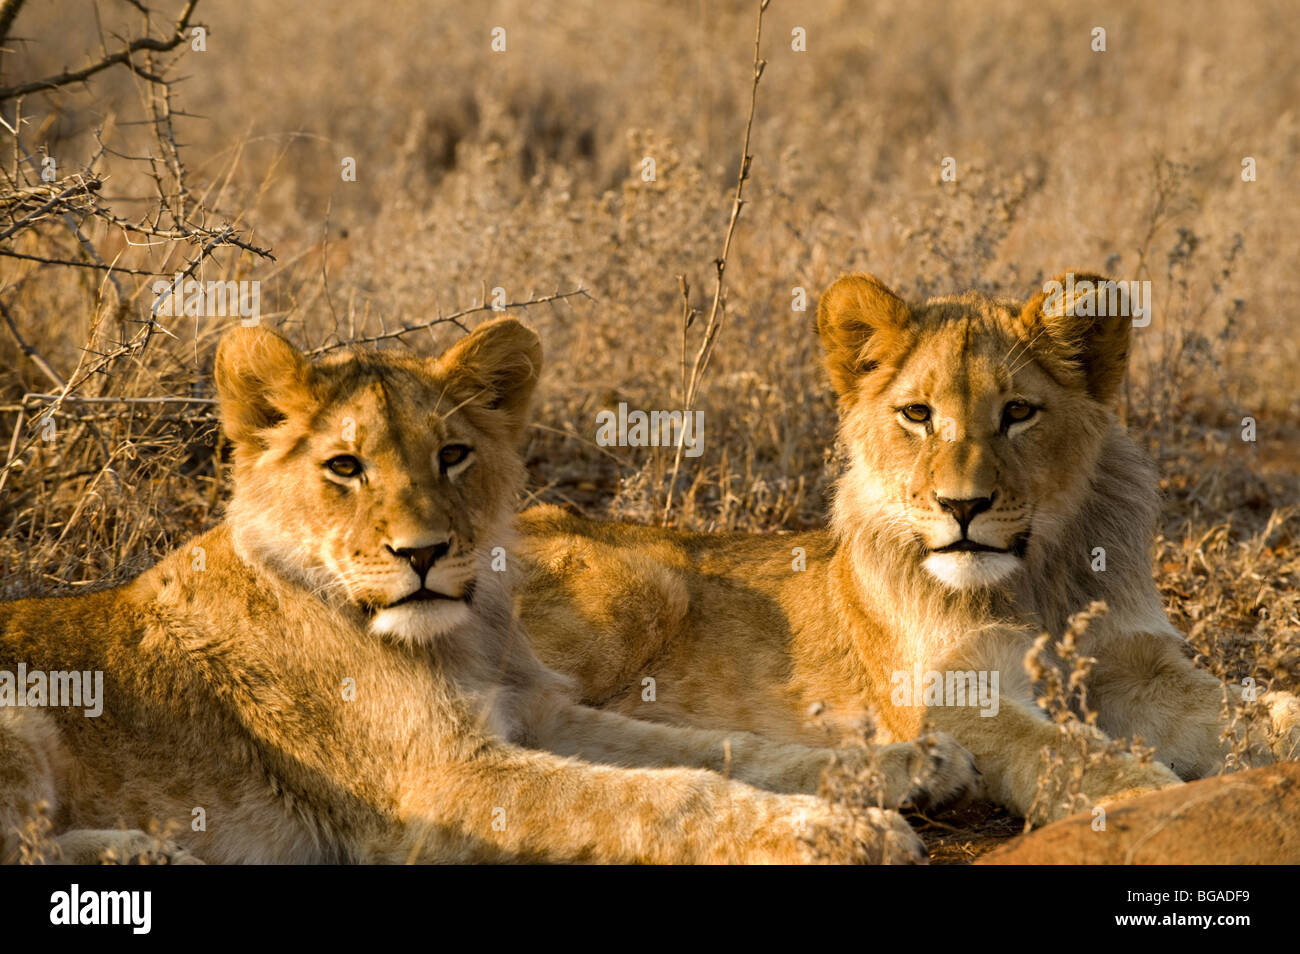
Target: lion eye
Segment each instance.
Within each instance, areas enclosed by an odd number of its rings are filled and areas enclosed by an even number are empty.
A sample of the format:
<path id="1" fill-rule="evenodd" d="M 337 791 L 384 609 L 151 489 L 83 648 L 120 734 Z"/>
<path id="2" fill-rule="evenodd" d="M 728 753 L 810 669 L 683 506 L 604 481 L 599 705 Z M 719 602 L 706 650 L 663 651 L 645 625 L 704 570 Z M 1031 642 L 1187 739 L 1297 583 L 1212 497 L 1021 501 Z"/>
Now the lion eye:
<path id="1" fill-rule="evenodd" d="M 1024 401 L 1011 401 L 1006 404 L 1003 411 L 1003 427 L 1028 420 L 1036 414 L 1037 408 Z"/>
<path id="2" fill-rule="evenodd" d="M 351 455 L 338 455 L 326 461 L 325 466 L 334 474 L 341 477 L 350 478 L 359 476 L 363 469 L 359 460 Z"/>
<path id="3" fill-rule="evenodd" d="M 451 444 L 443 447 L 439 452 L 438 457 L 440 465 L 445 471 L 466 460 L 472 451 L 470 447 L 460 444 Z"/>
<path id="4" fill-rule="evenodd" d="M 901 410 L 902 415 L 908 420 L 915 423 L 924 423 L 930 420 L 932 413 L 930 408 L 923 404 L 916 403 L 905 406 Z"/>

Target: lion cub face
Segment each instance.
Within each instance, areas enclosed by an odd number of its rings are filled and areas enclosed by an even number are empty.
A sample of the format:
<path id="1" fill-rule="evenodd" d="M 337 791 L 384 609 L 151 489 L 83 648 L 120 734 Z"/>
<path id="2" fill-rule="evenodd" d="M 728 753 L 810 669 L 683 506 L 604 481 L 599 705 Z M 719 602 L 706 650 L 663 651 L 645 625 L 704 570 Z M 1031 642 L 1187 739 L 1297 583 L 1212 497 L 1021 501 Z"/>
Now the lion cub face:
<path id="1" fill-rule="evenodd" d="M 1098 316 L 1079 299 L 1052 304 L 1042 292 L 1025 304 L 970 293 L 911 307 L 870 275 L 841 277 L 821 299 L 818 321 L 829 371 L 840 398 L 842 441 L 852 465 L 841 486 L 836 515 L 846 528 L 867 524 L 881 529 L 881 536 L 949 589 L 968 591 L 1007 582 L 1081 504 L 1111 418 L 1110 408 L 1126 365 L 1130 322 L 1125 313 Z"/>
<path id="2" fill-rule="evenodd" d="M 229 333 L 219 348 L 216 370 L 224 431 L 234 444 L 234 491 L 229 517 L 241 554 L 264 561 L 326 596 L 341 597 L 366 613 L 373 631 L 407 641 L 431 640 L 467 621 L 493 546 L 504 544 L 523 469 L 517 450 L 542 359 L 537 335 L 510 318 L 482 326 L 437 359 L 385 352 L 354 352 L 311 363 L 282 337 L 262 328 L 240 328 Z"/>

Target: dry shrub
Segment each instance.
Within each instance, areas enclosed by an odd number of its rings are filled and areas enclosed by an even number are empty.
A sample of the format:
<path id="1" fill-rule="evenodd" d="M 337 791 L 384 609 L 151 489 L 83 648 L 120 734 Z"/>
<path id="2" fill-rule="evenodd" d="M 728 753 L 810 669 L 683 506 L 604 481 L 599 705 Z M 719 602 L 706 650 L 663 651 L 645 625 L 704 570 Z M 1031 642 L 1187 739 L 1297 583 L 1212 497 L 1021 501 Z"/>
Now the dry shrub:
<path id="1" fill-rule="evenodd" d="M 1105 602 L 1095 601 L 1087 609 L 1071 615 L 1065 632 L 1058 639 L 1047 632 L 1040 635 L 1025 656 L 1025 667 L 1035 686 L 1036 702 L 1056 727 L 1058 735 L 1057 744 L 1043 749 L 1037 789 L 1025 821 L 1026 831 L 1050 818 L 1090 809 L 1094 803 L 1082 792 L 1085 774 L 1118 757 L 1131 756 L 1142 762 L 1150 762 L 1154 750 L 1142 744 L 1142 738 L 1116 739 L 1105 737 L 1096 726 L 1097 714 L 1087 702 L 1087 684 L 1095 659 L 1082 654 L 1078 647 L 1090 623 L 1108 612 Z"/>
<path id="2" fill-rule="evenodd" d="M 49 816 L 50 806 L 48 802 L 43 801 L 31 807 L 33 811 L 25 817 L 22 827 L 17 830 L 18 851 L 17 856 L 17 863 L 21 865 L 36 865 L 57 863 L 61 855 L 59 846 L 53 837 L 53 822 Z"/>

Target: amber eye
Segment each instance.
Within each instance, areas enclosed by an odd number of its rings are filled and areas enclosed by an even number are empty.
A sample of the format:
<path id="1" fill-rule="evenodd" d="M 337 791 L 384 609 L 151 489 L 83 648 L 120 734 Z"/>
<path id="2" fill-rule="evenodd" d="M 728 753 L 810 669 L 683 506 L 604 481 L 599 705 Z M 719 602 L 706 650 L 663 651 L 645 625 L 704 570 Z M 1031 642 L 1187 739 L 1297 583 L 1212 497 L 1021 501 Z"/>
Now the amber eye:
<path id="1" fill-rule="evenodd" d="M 926 405 L 917 403 L 908 405 L 901 409 L 902 415 L 908 420 L 915 423 L 925 423 L 931 419 L 931 409 Z"/>
<path id="2" fill-rule="evenodd" d="M 443 447 L 439 452 L 438 457 L 440 465 L 445 471 L 466 460 L 473 450 L 469 447 L 461 444 L 450 444 Z"/>
<path id="3" fill-rule="evenodd" d="M 359 460 L 351 455 L 338 455 L 326 461 L 325 466 L 334 474 L 341 477 L 350 478 L 358 477 L 361 473 L 363 468 Z"/>
<path id="4" fill-rule="evenodd" d="M 1003 411 L 1003 427 L 1028 420 L 1036 414 L 1037 408 L 1024 401 L 1011 401 L 1006 404 Z"/>

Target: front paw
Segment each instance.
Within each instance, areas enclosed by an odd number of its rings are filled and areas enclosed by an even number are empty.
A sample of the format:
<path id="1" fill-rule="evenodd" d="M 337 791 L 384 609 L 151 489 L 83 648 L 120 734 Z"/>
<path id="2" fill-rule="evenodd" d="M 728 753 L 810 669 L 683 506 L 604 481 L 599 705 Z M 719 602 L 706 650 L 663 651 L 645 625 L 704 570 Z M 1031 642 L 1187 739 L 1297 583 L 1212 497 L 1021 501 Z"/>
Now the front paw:
<path id="1" fill-rule="evenodd" d="M 792 819 L 798 839 L 801 861 L 808 863 L 831 864 L 928 864 L 928 855 L 923 843 L 901 815 L 894 811 L 875 808 L 849 808 L 817 799 L 809 799 L 804 805 L 795 810 Z"/>
<path id="2" fill-rule="evenodd" d="M 971 753 L 950 736 L 942 733 L 931 733 L 912 742 L 919 750 L 922 760 L 922 768 L 903 804 L 922 810 L 940 808 L 965 796 L 975 796 L 982 790 L 982 776 Z"/>
<path id="3" fill-rule="evenodd" d="M 1267 708 L 1271 724 L 1269 735 L 1269 747 L 1276 761 L 1288 761 L 1300 758 L 1300 699 L 1286 691 L 1273 691 L 1264 694 L 1262 700 Z"/>
<path id="4" fill-rule="evenodd" d="M 1121 768 L 1107 783 L 1103 792 L 1095 797 L 1095 803 L 1104 807 L 1167 788 L 1184 785 L 1184 781 L 1166 765 L 1157 761 L 1142 762 L 1132 757 L 1124 758 Z"/>
<path id="5" fill-rule="evenodd" d="M 874 766 L 876 770 L 880 804 L 887 808 L 910 808 L 928 810 L 939 808 L 964 796 L 977 794 L 981 788 L 981 776 L 970 753 L 948 734 L 933 732 L 910 742 L 883 746 L 864 753 L 861 757 L 867 772 Z"/>
<path id="6" fill-rule="evenodd" d="M 169 840 L 140 830 L 91 830 L 81 829 L 68 832 L 57 838 L 61 863 L 79 865 L 157 865 L 161 864 L 182 865 L 204 864 L 204 862 Z"/>

